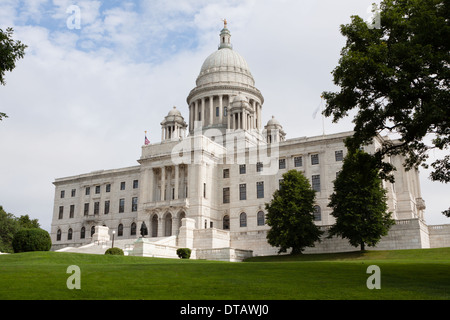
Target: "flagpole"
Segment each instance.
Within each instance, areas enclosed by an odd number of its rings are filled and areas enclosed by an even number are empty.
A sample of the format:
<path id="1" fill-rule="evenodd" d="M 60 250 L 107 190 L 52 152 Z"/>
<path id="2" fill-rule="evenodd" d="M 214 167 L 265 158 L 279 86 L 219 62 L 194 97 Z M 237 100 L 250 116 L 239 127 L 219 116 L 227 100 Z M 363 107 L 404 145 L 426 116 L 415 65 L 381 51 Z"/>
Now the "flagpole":
<path id="1" fill-rule="evenodd" d="M 325 135 L 324 124 L 323 106 L 323 97 L 321 94 L 321 101 L 320 106 L 321 110 L 322 122 L 323 132 L 323 136 Z"/>

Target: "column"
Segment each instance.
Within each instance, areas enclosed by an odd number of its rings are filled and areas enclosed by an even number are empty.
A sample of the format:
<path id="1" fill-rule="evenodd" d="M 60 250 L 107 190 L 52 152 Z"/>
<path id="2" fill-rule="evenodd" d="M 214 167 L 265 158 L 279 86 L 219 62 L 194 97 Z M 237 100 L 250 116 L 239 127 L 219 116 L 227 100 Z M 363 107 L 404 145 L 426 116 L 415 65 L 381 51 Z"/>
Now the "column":
<path id="1" fill-rule="evenodd" d="M 188 126 L 189 124 L 189 129 L 193 128 L 192 127 L 192 102 L 189 106 L 189 121 Z"/>
<path id="2" fill-rule="evenodd" d="M 241 112 L 238 112 L 237 115 L 237 125 L 236 129 L 240 129 L 241 127 Z"/>
<path id="3" fill-rule="evenodd" d="M 195 101 L 194 110 L 194 115 L 193 119 L 194 123 L 198 120 L 198 115 L 199 113 L 198 106 L 199 108 L 198 104 L 198 100 Z M 194 125 L 193 126 L 194 128 Z"/>
<path id="4" fill-rule="evenodd" d="M 209 125 L 211 126 L 213 123 L 213 115 L 215 115 L 215 113 L 213 109 L 213 96 L 211 96 L 209 97 L 210 101 L 210 114 Z"/>
<path id="5" fill-rule="evenodd" d="M 165 128 L 163 126 L 161 129 L 161 141 L 164 141 L 164 132 Z"/>
<path id="6" fill-rule="evenodd" d="M 206 123 L 205 118 L 205 98 L 202 98 L 201 101 L 201 115 L 202 127 L 204 127 Z"/>
<path id="7" fill-rule="evenodd" d="M 230 119 L 231 115 L 228 111 L 226 118 L 227 116 L 227 129 L 231 129 L 230 126 Z"/>
<path id="8" fill-rule="evenodd" d="M 222 124 L 223 120 L 223 95 L 219 95 L 219 124 Z"/>
<path id="9" fill-rule="evenodd" d="M 153 202 L 154 200 L 154 175 L 153 168 L 149 168 L 146 176 L 147 180 L 147 201 L 149 202 Z"/>
<path id="10" fill-rule="evenodd" d="M 256 129 L 257 128 L 257 124 L 256 122 L 258 118 L 257 115 L 256 105 L 256 101 L 254 99 L 252 103 L 253 107 L 253 118 L 252 118 L 253 120 L 252 125 L 253 129 Z"/>
<path id="11" fill-rule="evenodd" d="M 175 165 L 175 191 L 174 198 L 175 200 L 179 198 L 179 165 Z"/>
<path id="12" fill-rule="evenodd" d="M 258 128 L 261 129 L 262 127 L 261 128 L 261 124 L 262 118 L 261 120 L 262 114 L 262 108 L 260 104 L 258 103 L 257 102 L 258 116 Z"/>
<path id="13" fill-rule="evenodd" d="M 165 184 L 165 166 L 164 166 L 162 167 L 161 168 L 161 197 L 160 201 L 165 201 L 165 193 L 166 189 Z"/>

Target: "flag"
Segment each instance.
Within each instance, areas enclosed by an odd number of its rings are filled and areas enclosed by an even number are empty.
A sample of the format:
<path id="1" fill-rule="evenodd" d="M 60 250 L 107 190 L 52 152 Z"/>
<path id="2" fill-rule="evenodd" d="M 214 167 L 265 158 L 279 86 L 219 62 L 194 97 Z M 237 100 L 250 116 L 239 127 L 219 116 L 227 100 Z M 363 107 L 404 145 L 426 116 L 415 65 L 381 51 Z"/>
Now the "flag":
<path id="1" fill-rule="evenodd" d="M 151 144 L 150 143 L 150 142 L 145 134 L 145 145 Z"/>
<path id="2" fill-rule="evenodd" d="M 313 113 L 312 117 L 314 118 L 312 119 L 315 119 L 318 112 L 320 108 L 320 104 Z"/>

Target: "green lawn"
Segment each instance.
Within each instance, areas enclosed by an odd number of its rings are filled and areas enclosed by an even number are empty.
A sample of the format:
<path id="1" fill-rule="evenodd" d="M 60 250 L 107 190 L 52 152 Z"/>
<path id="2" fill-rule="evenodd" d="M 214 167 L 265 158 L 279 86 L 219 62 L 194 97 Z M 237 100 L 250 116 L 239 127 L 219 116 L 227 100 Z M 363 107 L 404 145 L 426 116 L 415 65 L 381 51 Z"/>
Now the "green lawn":
<path id="1" fill-rule="evenodd" d="M 0 255 L 0 299 L 96 299 L 209 300 L 238 300 L 345 299 L 357 300 L 376 299 L 418 299 L 423 300 L 434 299 L 450 299 L 450 248 L 435 249 L 355 252 L 338 254 L 260 257 L 241 263 L 191 260 L 164 259 L 137 257 L 93 255 L 69 253 L 41 252 Z M 370 265 L 378 265 L 381 271 L 381 289 L 369 290 L 366 285 L 367 278 L 371 275 L 365 272 Z M 69 265 L 78 265 L 81 271 L 81 289 L 68 290 L 66 282 L 71 274 L 65 273 Z"/>

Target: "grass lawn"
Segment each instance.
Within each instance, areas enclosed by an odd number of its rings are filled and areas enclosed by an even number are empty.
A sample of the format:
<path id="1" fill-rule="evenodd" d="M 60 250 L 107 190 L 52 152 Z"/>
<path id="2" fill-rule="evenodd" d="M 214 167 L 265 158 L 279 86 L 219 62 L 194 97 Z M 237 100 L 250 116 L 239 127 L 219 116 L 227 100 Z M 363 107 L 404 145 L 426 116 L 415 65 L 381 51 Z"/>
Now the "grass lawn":
<path id="1" fill-rule="evenodd" d="M 340 299 L 359 300 L 376 299 L 391 300 L 414 299 L 427 300 L 450 299 L 450 248 L 433 249 L 355 252 L 349 253 L 288 256 L 259 257 L 240 263 L 119 256 L 111 256 L 49 252 L 40 252 L 0 255 L 0 299 L 45 299 L 85 299 L 94 300 L 115 299 L 126 300 L 130 299 L 171 300 L 287 300 L 314 299 L 329 300 Z M 377 265 L 381 271 L 381 289 L 368 290 L 366 283 L 369 276 L 366 272 L 369 265 Z M 65 273 L 69 265 L 78 265 L 81 271 L 81 289 L 68 290 L 66 283 L 71 274 Z"/>

